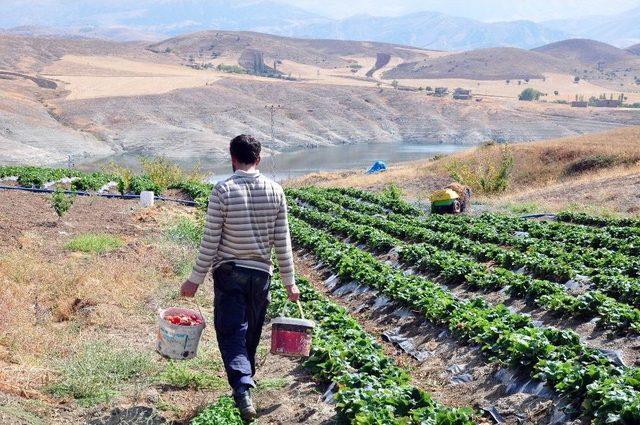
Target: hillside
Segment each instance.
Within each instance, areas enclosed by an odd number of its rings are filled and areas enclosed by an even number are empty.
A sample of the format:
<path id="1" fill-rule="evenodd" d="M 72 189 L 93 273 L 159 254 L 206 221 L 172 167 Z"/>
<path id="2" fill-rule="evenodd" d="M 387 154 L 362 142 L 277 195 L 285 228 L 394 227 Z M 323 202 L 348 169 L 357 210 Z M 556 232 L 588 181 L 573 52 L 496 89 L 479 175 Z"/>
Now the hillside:
<path id="1" fill-rule="evenodd" d="M 544 72 L 560 72 L 568 67 L 560 60 L 549 55 L 516 48 L 493 48 L 469 51 L 435 58 L 431 58 L 416 62 L 407 62 L 400 65 L 384 74 L 384 78 L 461 78 L 479 80 L 491 80 L 537 78 L 542 78 Z"/>
<path id="2" fill-rule="evenodd" d="M 295 39 L 261 34 L 208 31 L 171 39 L 149 46 L 144 43 L 118 43 L 101 40 L 48 37 L 0 36 L 2 105 L 0 110 L 2 163 L 63 164 L 71 154 L 79 160 L 90 161 L 126 155 L 164 155 L 188 163 L 197 158 L 214 161 L 226 155 L 225 141 L 241 132 L 251 132 L 266 140 L 271 140 L 271 117 L 267 105 L 277 105 L 274 115 L 274 142 L 266 145 L 270 154 L 314 147 L 366 142 L 394 142 L 476 144 L 490 139 L 524 141 L 580 134 L 640 123 L 640 114 L 630 110 L 603 111 L 575 110 L 562 105 L 515 102 L 523 86 L 504 80 L 545 76 L 544 80 L 519 81 L 549 93 L 549 100 L 569 100 L 576 95 L 599 95 L 607 89 L 589 82 L 574 83 L 570 72 L 547 75 L 548 69 L 558 70 L 562 66 L 555 57 L 536 52 L 507 48 L 452 54 L 396 45 L 353 41 Z M 451 87 L 468 87 L 486 98 L 481 102 L 456 102 L 427 95 L 423 87 L 444 85 Z M 251 70 L 258 58 L 291 80 L 248 74 L 236 66 Z M 400 88 L 395 90 L 391 79 L 398 77 Z M 627 91 L 631 103 L 640 95 Z M 425 75 L 434 75 L 434 80 L 418 79 Z"/>
<path id="3" fill-rule="evenodd" d="M 557 42 L 533 49 L 535 51 L 556 57 L 558 59 L 575 66 L 579 65 L 592 66 L 602 63 L 606 66 L 610 66 L 625 61 L 634 61 L 637 59 L 629 52 L 605 43 L 586 39 L 570 39 Z"/>
<path id="4" fill-rule="evenodd" d="M 272 66 L 273 62 L 287 60 L 303 64 L 326 68 L 344 67 L 350 63 L 357 62 L 358 57 L 376 58 L 377 53 L 386 53 L 403 60 L 429 56 L 429 51 L 406 46 L 380 43 L 326 39 L 306 39 L 283 37 L 252 32 L 205 31 L 173 38 L 148 46 L 151 52 L 175 54 L 187 62 L 190 56 L 198 63 L 208 63 L 215 59 L 219 63 L 223 61 L 228 65 L 237 64 L 242 56 L 255 52 L 262 52 L 267 65 Z"/>
<path id="5" fill-rule="evenodd" d="M 640 81 L 640 57 L 628 51 L 603 43 L 592 40 L 582 39 L 571 39 L 540 47 L 534 50 L 554 57 L 572 67 L 572 72 L 583 79 L 600 84 L 609 89 L 626 92 L 639 92 L 640 88 L 637 82 Z"/>
<path id="6" fill-rule="evenodd" d="M 640 44 L 636 44 L 625 49 L 633 54 L 638 55 L 640 56 Z"/>
<path id="7" fill-rule="evenodd" d="M 555 211 L 570 207 L 598 213 L 640 214 L 640 199 L 635 191 L 640 181 L 640 126 L 595 134 L 512 145 L 507 148 L 508 155 L 514 159 L 513 170 L 508 180 L 508 189 L 505 193 L 485 194 L 475 186 L 475 197 L 482 203 L 501 208 L 528 208 Z M 492 167 L 497 167 L 506 147 L 502 145 L 489 145 L 442 157 L 434 161 L 420 162 L 392 167 L 389 172 L 364 176 L 358 171 L 313 174 L 290 182 L 294 186 L 314 184 L 325 186 L 349 186 L 377 190 L 392 182 L 397 184 L 411 198 L 425 199 L 431 191 L 452 182 L 450 174 L 454 171 L 469 176 L 481 176 L 488 163 Z"/>
<path id="8" fill-rule="evenodd" d="M 149 58 L 152 54 L 143 50 L 144 43 L 119 43 L 110 41 L 94 39 L 68 38 L 56 36 L 48 37 L 33 37 L 29 36 L 0 34 L 0 70 L 7 70 L 25 72 L 41 72 L 45 66 L 61 58 L 65 55 L 108 55 L 137 58 Z M 162 61 L 162 57 L 155 60 Z"/>

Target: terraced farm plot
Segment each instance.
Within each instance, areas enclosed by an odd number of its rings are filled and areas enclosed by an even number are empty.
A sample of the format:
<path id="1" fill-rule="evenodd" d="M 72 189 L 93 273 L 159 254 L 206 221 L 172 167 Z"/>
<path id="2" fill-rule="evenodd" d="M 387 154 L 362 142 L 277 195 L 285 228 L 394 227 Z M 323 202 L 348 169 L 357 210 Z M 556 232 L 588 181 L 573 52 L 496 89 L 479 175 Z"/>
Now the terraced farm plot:
<path id="1" fill-rule="evenodd" d="M 319 423 L 468 425 L 498 423 L 640 424 L 640 308 L 640 222 L 636 219 L 609 219 L 567 212 L 558 215 L 554 221 L 542 221 L 495 214 L 452 216 L 428 216 L 419 205 L 410 204 L 388 193 L 375 194 L 355 188 L 287 188 L 291 231 L 304 310 L 317 324 L 311 357 L 296 364 L 271 356 L 267 362 L 270 373 L 292 375 L 276 383 L 270 376 L 257 390 L 270 391 L 275 385 L 284 396 L 305 404 L 314 399 L 313 407 L 301 408 L 300 415 L 285 406 L 279 411 L 264 411 L 266 421 L 279 415 Z M 154 368 L 132 378 L 148 392 L 160 391 L 162 398 L 153 406 L 167 415 L 207 425 L 221 419 L 237 421 L 235 411 L 224 396 L 207 408 L 190 411 L 174 400 L 172 406 L 165 404 L 172 391 L 157 386 L 158 379 L 199 393 L 224 390 L 220 376 L 201 370 L 198 361 L 186 369 L 176 365 L 166 368 L 154 361 Z M 111 261 L 141 247 L 137 234 L 143 213 L 125 206 L 126 200 L 84 199 L 70 213 L 80 236 L 98 232 L 94 224 L 87 227 L 79 213 L 101 206 L 106 217 L 113 213 L 107 204 L 119 205 L 118 222 L 129 227 L 117 248 L 92 255 L 71 253 L 65 261 Z M 72 190 L 96 192 L 118 177 L 105 174 L 29 167 L 2 167 L 0 179 L 12 178 L 19 185 L 42 187 L 62 181 Z M 173 277 L 189 270 L 189 253 L 200 238 L 202 222 L 193 211 L 194 219 L 184 215 L 165 231 L 172 250 L 184 250 L 183 259 L 154 273 Z M 56 376 L 48 398 L 71 397 L 74 418 L 86 417 L 84 393 L 76 391 L 77 382 Z M 185 181 L 169 188 L 204 207 L 211 185 Z M 278 315 L 286 308 L 285 293 L 275 272 L 270 315 Z M 129 194 L 155 183 L 149 175 L 131 177 Z M 313 376 L 302 395 L 295 396 L 295 380 Z M 106 409 L 117 405 L 112 396 L 99 396 L 90 403 L 99 403 Z M 128 388 L 121 378 L 110 391 L 128 397 Z M 153 359 L 150 345 L 138 344 L 146 363 Z M 81 356 L 57 367 L 73 369 L 85 358 Z M 70 315 L 64 322 L 91 329 L 91 321 L 76 323 Z M 150 320 L 137 338 L 149 340 Z M 11 263 L 5 259 L 5 277 L 11 282 Z M 103 299 L 95 298 L 89 308 L 102 309 Z M 268 396 L 258 391 L 258 401 L 265 403 Z M 139 313 L 150 317 L 146 307 L 141 305 Z M 98 355 L 109 359 L 112 353 L 99 351 Z M 31 395 L 47 389 L 34 386 Z M 13 403 L 19 395 L 10 387 Z M 155 262 L 148 260 L 147 269 L 153 270 Z M 21 239 L 18 233 L 6 240 Z M 165 204 L 163 214 L 172 214 Z M 138 278 L 153 288 L 144 276 Z"/>

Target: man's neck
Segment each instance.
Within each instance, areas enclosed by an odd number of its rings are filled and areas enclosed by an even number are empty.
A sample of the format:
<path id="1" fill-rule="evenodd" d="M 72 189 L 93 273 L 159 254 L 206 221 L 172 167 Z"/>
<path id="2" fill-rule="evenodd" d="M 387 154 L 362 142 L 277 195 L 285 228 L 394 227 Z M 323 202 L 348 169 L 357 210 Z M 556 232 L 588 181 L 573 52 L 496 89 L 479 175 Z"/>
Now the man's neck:
<path id="1" fill-rule="evenodd" d="M 257 173 L 258 171 L 258 169 L 256 165 L 254 164 L 248 164 L 250 165 L 245 165 L 239 166 L 241 165 L 236 166 L 236 171 L 241 171 L 247 173 Z"/>

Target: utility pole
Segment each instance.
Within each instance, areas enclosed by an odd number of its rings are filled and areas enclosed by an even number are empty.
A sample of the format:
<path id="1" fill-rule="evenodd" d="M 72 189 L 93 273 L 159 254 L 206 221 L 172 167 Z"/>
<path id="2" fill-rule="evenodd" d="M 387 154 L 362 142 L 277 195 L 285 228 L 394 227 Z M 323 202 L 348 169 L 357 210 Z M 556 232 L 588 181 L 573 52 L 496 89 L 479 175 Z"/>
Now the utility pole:
<path id="1" fill-rule="evenodd" d="M 270 115 L 270 126 L 271 144 L 271 148 L 274 149 L 275 145 L 275 114 L 277 110 L 281 108 L 281 105 L 270 104 L 272 105 L 265 105 L 265 108 L 269 111 Z M 271 175 L 272 179 L 275 179 L 276 175 L 276 171 L 275 160 L 273 153 L 270 157 Z"/>

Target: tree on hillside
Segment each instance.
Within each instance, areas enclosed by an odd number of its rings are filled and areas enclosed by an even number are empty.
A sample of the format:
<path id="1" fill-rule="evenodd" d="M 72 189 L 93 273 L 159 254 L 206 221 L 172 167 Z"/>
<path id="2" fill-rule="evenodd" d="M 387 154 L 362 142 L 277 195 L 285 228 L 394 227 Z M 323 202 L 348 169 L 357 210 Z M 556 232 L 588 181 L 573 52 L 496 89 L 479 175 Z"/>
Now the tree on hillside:
<path id="1" fill-rule="evenodd" d="M 519 100 L 524 101 L 535 101 L 539 100 L 540 97 L 544 95 L 545 94 L 541 92 L 532 88 L 528 88 L 524 90 L 523 90 L 519 96 Z"/>
<path id="2" fill-rule="evenodd" d="M 395 89 L 398 89 L 399 83 L 398 81 L 394 79 L 391 84 Z"/>

